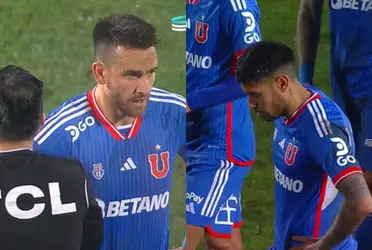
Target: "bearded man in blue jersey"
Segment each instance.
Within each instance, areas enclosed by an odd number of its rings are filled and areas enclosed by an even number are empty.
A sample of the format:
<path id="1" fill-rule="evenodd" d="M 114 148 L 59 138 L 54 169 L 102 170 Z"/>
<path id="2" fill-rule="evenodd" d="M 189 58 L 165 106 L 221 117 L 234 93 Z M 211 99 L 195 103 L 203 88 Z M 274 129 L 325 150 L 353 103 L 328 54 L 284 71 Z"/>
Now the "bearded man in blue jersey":
<path id="1" fill-rule="evenodd" d="M 64 103 L 49 115 L 44 126 L 34 138 L 35 151 L 53 155 L 76 158 L 81 161 L 87 173 L 102 209 L 104 218 L 104 239 L 102 250 L 123 249 L 148 250 L 146 249 L 167 250 L 169 242 L 169 210 L 171 179 L 177 154 L 185 158 L 185 101 L 182 96 L 153 87 L 158 61 L 156 46 L 158 42 L 157 32 L 154 26 L 135 16 L 126 14 L 116 14 L 101 19 L 95 26 L 93 33 L 95 60 L 91 67 L 97 85 L 87 92 L 72 98 Z"/>

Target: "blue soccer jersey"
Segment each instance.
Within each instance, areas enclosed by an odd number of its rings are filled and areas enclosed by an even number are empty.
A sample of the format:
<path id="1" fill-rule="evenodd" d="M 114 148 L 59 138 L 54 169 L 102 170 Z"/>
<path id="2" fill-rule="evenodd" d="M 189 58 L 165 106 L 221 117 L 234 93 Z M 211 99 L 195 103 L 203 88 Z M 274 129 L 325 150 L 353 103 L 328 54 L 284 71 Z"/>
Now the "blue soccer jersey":
<path id="1" fill-rule="evenodd" d="M 255 0 L 233 0 L 229 1 L 219 0 L 214 1 L 204 0 L 188 0 L 186 8 L 187 27 L 186 36 L 186 89 L 188 101 L 190 97 L 209 90 L 219 89 L 220 93 L 213 98 L 220 98 L 216 104 L 199 107 L 187 115 L 187 165 L 186 188 L 186 220 L 187 224 L 205 228 L 210 235 L 221 238 L 231 238 L 233 228 L 242 226 L 240 191 L 255 159 L 255 139 L 249 106 L 247 97 L 234 77 L 234 67 L 237 57 L 250 45 L 261 40 L 259 25 L 260 10 Z M 224 89 L 230 89 L 240 90 L 242 97 L 230 98 L 235 94 L 225 94 L 229 98 L 223 99 Z"/>
<path id="2" fill-rule="evenodd" d="M 279 250 L 286 250 L 291 247 L 300 244 L 292 241 L 292 236 L 322 237 L 331 226 L 340 210 L 343 200 L 342 194 L 336 189 L 337 185 L 346 177 L 355 173 L 363 173 L 354 155 L 355 148 L 350 123 L 339 107 L 324 95 L 313 91 L 311 96 L 288 120 L 280 118 L 275 121 L 275 128 L 273 140 L 273 151 L 274 173 L 276 182 L 275 187 L 276 212 L 275 231 L 275 243 L 272 249 Z M 356 246 L 355 240 L 350 236 L 334 249 L 355 250 Z"/>
<path id="3" fill-rule="evenodd" d="M 148 106 L 144 115 L 135 119 L 132 125 L 120 127 L 115 127 L 103 114 L 96 101 L 94 93 L 95 89 L 69 100 L 49 115 L 45 125 L 34 139 L 34 150 L 46 154 L 77 158 L 81 161 L 89 177 L 104 215 L 105 234 L 102 250 L 130 249 L 143 250 L 148 249 L 167 250 L 169 237 L 169 211 L 171 179 L 177 153 L 183 153 L 185 142 L 185 101 L 182 96 L 158 89 L 153 88 Z"/>
<path id="4" fill-rule="evenodd" d="M 219 84 L 225 81 L 231 81 L 231 84 L 236 84 L 232 71 L 237 56 L 251 44 L 261 40 L 261 36 L 259 28 L 259 8 L 255 0 L 233 0 L 229 1 L 189 0 L 186 7 L 187 28 L 186 37 L 186 90 L 188 95 L 200 90 Z M 187 144 L 188 156 L 203 160 L 208 159 L 227 160 L 239 166 L 248 166 L 252 164 L 255 156 L 255 141 L 253 127 L 247 97 L 208 108 L 196 110 L 189 115 L 187 126 Z M 214 168 L 220 167 L 219 162 Z"/>
<path id="5" fill-rule="evenodd" d="M 343 88 L 352 95 L 353 98 L 372 97 L 372 45 L 371 47 L 372 34 L 372 1 L 370 0 L 329 0 L 330 19 L 331 51 L 332 73 L 332 83 L 337 90 L 340 88 L 341 93 Z"/>

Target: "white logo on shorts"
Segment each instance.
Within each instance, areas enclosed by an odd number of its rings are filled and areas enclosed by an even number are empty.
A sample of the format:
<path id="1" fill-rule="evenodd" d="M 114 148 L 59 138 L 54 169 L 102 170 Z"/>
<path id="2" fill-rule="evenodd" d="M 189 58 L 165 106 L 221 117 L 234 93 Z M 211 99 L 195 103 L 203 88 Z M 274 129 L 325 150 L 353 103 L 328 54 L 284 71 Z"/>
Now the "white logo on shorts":
<path id="1" fill-rule="evenodd" d="M 215 224 L 222 225 L 232 225 L 235 223 L 231 220 L 232 214 L 232 213 L 237 211 L 238 203 L 238 199 L 236 196 L 232 195 L 231 195 L 227 201 L 222 205 L 216 216 L 215 220 Z M 221 216 L 223 219 L 220 220 Z"/>

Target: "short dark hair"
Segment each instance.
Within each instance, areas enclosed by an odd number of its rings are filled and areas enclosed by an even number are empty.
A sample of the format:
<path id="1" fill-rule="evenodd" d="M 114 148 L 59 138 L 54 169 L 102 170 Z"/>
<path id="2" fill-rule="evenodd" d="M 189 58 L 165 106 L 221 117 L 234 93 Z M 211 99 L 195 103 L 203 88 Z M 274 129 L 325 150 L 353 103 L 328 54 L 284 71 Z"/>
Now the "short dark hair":
<path id="1" fill-rule="evenodd" d="M 5 141 L 14 142 L 18 141 L 29 140 L 33 138 L 41 126 L 41 119 L 43 115 L 43 104 L 42 100 L 43 96 L 43 82 L 21 67 L 10 65 L 0 69 L 0 140 Z"/>
<path id="2" fill-rule="evenodd" d="M 136 16 L 128 14 L 114 14 L 103 18 L 98 21 L 94 28 L 93 33 L 93 39 L 95 55 L 97 56 L 97 51 L 98 47 L 104 45 L 105 47 L 118 46 L 122 46 L 130 48 L 139 49 L 146 49 L 157 45 L 159 41 L 156 28 L 151 24 Z"/>
<path id="3" fill-rule="evenodd" d="M 287 66 L 292 66 L 293 70 L 294 70 L 295 59 L 294 52 L 286 45 L 282 43 L 269 41 L 262 41 L 252 45 L 237 59 L 236 68 L 236 77 L 239 82 L 243 84 L 257 82 L 264 78 L 269 76 L 279 69 L 280 67 Z"/>

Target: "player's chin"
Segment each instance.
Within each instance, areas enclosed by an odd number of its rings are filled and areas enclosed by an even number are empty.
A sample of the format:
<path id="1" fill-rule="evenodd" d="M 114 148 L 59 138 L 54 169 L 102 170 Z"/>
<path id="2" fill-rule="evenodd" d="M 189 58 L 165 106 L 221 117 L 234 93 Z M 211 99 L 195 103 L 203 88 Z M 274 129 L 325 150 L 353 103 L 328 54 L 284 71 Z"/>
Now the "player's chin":
<path id="1" fill-rule="evenodd" d="M 142 116 L 145 112 L 146 111 L 147 103 L 146 103 L 142 105 L 137 106 L 139 105 L 132 105 L 131 109 L 130 110 L 130 115 L 133 117 L 138 117 Z"/>

